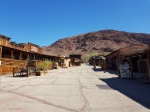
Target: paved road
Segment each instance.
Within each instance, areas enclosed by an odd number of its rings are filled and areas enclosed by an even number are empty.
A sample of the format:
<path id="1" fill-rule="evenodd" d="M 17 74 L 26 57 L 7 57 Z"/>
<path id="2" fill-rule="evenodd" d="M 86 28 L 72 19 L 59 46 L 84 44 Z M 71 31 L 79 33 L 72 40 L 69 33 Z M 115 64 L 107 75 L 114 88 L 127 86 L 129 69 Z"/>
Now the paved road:
<path id="1" fill-rule="evenodd" d="M 0 112 L 150 112 L 149 108 L 150 106 L 150 85 L 146 85 L 130 80 L 126 80 L 118 79 L 116 75 L 108 72 L 104 73 L 97 69 L 93 70 L 91 66 L 83 65 L 79 67 L 74 67 L 65 69 L 51 70 L 50 72 L 43 76 L 20 77 L 4 76 L 1 77 L 0 88 Z"/>

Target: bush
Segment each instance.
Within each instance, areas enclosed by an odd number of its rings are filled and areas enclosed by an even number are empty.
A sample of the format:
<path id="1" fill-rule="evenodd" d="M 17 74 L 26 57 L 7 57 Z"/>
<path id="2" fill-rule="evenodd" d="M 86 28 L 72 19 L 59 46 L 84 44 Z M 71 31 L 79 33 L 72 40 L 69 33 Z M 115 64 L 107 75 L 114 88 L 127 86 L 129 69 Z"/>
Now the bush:
<path id="1" fill-rule="evenodd" d="M 51 67 L 52 67 L 53 63 L 54 62 L 50 61 L 46 60 L 47 61 L 41 61 L 38 65 L 38 70 L 42 70 L 46 71 L 47 70 Z"/>
<path id="2" fill-rule="evenodd" d="M 94 56 L 98 56 L 98 53 L 97 52 L 92 54 L 91 55 L 84 58 L 84 62 L 89 62 L 92 57 Z"/>
<path id="3" fill-rule="evenodd" d="M 87 62 L 85 63 L 89 62 L 90 57 L 85 57 L 84 62 Z"/>

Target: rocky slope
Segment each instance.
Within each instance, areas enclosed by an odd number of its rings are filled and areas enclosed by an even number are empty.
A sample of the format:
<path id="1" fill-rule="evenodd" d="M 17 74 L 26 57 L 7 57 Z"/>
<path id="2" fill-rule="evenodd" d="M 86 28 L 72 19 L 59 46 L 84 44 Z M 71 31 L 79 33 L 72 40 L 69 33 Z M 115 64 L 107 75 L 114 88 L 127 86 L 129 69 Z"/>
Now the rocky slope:
<path id="1" fill-rule="evenodd" d="M 66 38 L 61 39 L 52 44 L 52 45 L 44 47 L 44 49 L 51 53 L 52 54 L 61 56 L 65 56 L 71 53 L 80 53 L 84 56 L 81 56 L 84 58 L 92 54 L 96 53 L 111 52 L 116 50 L 120 48 L 126 47 L 132 44 L 143 44 L 150 45 L 150 34 L 138 33 L 131 33 L 122 31 L 110 30 L 100 30 L 102 31 L 92 32 L 88 33 L 79 35 Z"/>

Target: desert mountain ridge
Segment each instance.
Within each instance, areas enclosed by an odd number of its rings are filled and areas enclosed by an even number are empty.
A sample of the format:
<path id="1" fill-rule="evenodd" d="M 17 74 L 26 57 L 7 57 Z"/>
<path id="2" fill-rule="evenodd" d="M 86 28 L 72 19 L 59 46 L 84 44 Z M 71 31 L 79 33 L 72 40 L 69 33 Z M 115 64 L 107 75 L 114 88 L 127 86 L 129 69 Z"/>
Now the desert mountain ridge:
<path id="1" fill-rule="evenodd" d="M 60 56 L 67 56 L 70 54 L 82 54 L 82 58 L 84 59 L 84 58 L 89 56 L 92 54 L 98 54 L 106 52 L 112 52 L 121 48 L 122 48 L 135 44 L 139 44 L 150 45 L 150 34 L 140 33 L 134 33 L 122 31 L 112 30 L 102 30 L 95 32 L 91 32 L 74 36 L 69 37 L 60 39 L 49 46 L 46 46 L 42 48 L 44 49 L 51 54 L 57 55 Z"/>

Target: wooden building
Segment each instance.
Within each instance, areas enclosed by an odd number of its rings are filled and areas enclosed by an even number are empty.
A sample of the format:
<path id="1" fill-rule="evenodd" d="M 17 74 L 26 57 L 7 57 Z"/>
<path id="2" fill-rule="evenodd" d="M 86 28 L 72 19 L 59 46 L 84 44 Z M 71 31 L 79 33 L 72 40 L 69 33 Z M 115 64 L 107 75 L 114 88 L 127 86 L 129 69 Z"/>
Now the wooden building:
<path id="1" fill-rule="evenodd" d="M 54 62 L 60 59 L 58 58 L 60 57 L 51 55 L 49 53 L 44 50 L 39 46 L 29 42 L 27 43 L 22 43 L 10 42 L 10 38 L 2 35 L 0 35 L 0 74 L 10 72 L 12 72 L 12 68 L 15 67 L 24 67 L 26 66 L 26 62 L 29 60 L 50 60 Z"/>
<path id="2" fill-rule="evenodd" d="M 78 53 L 79 54 L 73 53 L 72 52 L 69 56 L 70 58 L 70 62 L 71 66 L 80 66 L 82 62 L 81 58 L 82 56 L 82 55 Z"/>
<path id="3" fill-rule="evenodd" d="M 76 66 L 80 66 L 82 61 L 81 58 L 82 55 L 80 54 L 71 53 L 70 55 L 69 53 L 63 57 L 61 57 L 60 64 L 61 67 L 69 67 Z"/>
<path id="4" fill-rule="evenodd" d="M 92 64 L 95 69 L 97 67 L 95 66 L 99 66 L 103 69 L 107 68 L 106 67 L 105 64 L 106 66 L 105 59 L 104 55 L 99 55 L 97 56 L 93 56 L 89 59 L 89 63 L 91 66 Z"/>
<path id="5" fill-rule="evenodd" d="M 60 67 L 64 68 L 71 67 L 70 62 L 71 58 L 70 60 L 70 57 L 61 57 L 60 62 L 59 63 Z"/>
<path id="6" fill-rule="evenodd" d="M 121 63 L 125 62 L 129 64 L 131 75 L 131 79 L 139 77 L 139 79 L 144 80 L 150 80 L 150 50 L 149 46 L 145 45 L 136 44 L 138 45 L 134 45 L 124 48 L 118 50 L 113 52 L 106 56 L 106 63 L 107 69 L 116 70 L 118 71 L 118 75 L 120 78 L 120 74 L 119 67 Z"/>

